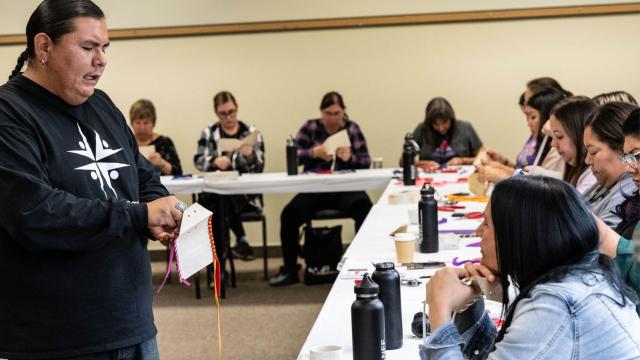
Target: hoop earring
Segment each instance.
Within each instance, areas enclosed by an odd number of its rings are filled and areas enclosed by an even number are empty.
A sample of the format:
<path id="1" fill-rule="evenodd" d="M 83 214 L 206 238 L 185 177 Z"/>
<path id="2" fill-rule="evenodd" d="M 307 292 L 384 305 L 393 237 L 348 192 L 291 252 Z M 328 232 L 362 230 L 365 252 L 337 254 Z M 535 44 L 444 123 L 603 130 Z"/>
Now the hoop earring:
<path id="1" fill-rule="evenodd" d="M 46 65 L 46 61 L 47 62 L 44 58 L 41 58 L 41 61 L 42 65 Z"/>

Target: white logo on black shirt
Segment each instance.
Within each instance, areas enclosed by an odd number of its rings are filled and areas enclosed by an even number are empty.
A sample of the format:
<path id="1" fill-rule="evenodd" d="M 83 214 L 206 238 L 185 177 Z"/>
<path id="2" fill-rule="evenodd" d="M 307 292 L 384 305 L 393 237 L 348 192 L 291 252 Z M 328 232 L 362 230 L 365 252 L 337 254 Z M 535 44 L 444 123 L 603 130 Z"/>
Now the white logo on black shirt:
<path id="1" fill-rule="evenodd" d="M 107 199 L 108 197 L 104 187 L 105 183 L 113 193 L 116 199 L 118 198 L 116 191 L 112 186 L 111 181 L 118 179 L 119 173 L 116 169 L 130 166 L 131 165 L 114 162 L 103 162 L 104 159 L 121 151 L 123 149 L 109 149 L 109 145 L 106 141 L 101 139 L 100 135 L 94 129 L 95 135 L 95 156 L 88 143 L 88 141 L 77 123 L 80 135 L 82 139 L 79 143 L 81 150 L 71 150 L 67 152 L 83 156 L 91 160 L 91 162 L 83 166 L 78 167 L 73 170 L 89 171 L 91 178 L 95 181 L 99 181 L 101 189 Z"/>

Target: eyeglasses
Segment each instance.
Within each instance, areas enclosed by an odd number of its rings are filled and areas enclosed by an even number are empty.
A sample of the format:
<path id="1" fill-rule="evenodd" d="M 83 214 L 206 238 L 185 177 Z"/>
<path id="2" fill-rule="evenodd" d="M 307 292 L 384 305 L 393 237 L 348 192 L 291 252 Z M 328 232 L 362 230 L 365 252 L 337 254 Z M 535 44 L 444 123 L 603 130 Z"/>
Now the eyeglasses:
<path id="1" fill-rule="evenodd" d="M 217 112 L 217 115 L 221 118 L 230 117 L 236 113 L 237 111 L 237 109 L 232 109 L 225 112 Z"/>
<path id="2" fill-rule="evenodd" d="M 618 160 L 624 164 L 622 165 L 626 165 L 633 169 L 637 169 L 638 167 L 638 161 L 640 158 L 640 151 L 639 151 L 632 154 L 623 154 L 619 156 L 618 155 Z"/>

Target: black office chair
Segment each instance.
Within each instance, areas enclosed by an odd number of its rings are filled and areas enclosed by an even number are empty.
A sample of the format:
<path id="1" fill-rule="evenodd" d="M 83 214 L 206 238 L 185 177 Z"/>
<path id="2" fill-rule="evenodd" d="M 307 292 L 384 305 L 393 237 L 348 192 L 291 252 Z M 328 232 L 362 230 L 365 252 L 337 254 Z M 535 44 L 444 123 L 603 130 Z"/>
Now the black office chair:
<path id="1" fill-rule="evenodd" d="M 335 259 L 339 260 L 342 256 L 344 250 L 341 241 L 340 231 L 341 227 L 323 230 L 318 233 L 313 231 L 312 220 L 328 220 L 349 219 L 350 217 L 342 211 L 335 209 L 322 209 L 314 213 L 309 221 L 306 222 L 303 233 L 305 237 L 305 243 L 300 249 L 302 258 L 305 258 L 306 267 L 304 275 L 304 283 L 308 285 L 327 283 L 334 282 L 338 272 L 334 270 L 322 274 L 309 271 L 310 264 L 315 264 L 322 259 L 327 262 L 323 264 L 329 264 Z M 326 236 L 326 238 L 322 238 L 322 245 L 318 244 L 316 236 Z M 337 235 L 335 230 L 338 231 Z"/>
<path id="2" fill-rule="evenodd" d="M 349 219 L 350 217 L 345 213 L 340 210 L 336 209 L 322 209 L 315 212 L 309 221 L 307 221 L 305 226 L 311 229 L 313 220 L 330 220 Z"/>
<path id="3" fill-rule="evenodd" d="M 335 220 L 339 219 L 350 218 L 348 215 L 341 211 L 336 209 L 321 209 L 313 214 L 312 218 L 307 222 L 307 226 L 311 226 L 312 220 Z"/>
<path id="4" fill-rule="evenodd" d="M 261 222 L 262 226 L 262 241 L 263 249 L 262 253 L 263 259 L 263 269 L 264 279 L 268 281 L 268 261 L 267 242 L 267 238 L 266 217 L 261 209 L 254 211 L 248 212 L 240 214 L 240 218 L 242 222 Z M 232 274 L 232 280 L 236 277 Z"/>
<path id="5" fill-rule="evenodd" d="M 256 210 L 241 213 L 240 218 L 241 222 L 262 222 L 262 227 L 263 263 L 263 269 L 264 279 L 268 281 L 268 263 L 267 240 L 266 217 L 261 209 L 254 209 Z M 231 273 L 230 272 L 231 280 L 231 285 L 234 289 L 236 286 L 236 275 L 233 255 L 231 249 L 230 241 L 228 241 L 227 258 L 229 260 Z M 264 204 L 263 196 L 259 195 L 261 205 Z"/>

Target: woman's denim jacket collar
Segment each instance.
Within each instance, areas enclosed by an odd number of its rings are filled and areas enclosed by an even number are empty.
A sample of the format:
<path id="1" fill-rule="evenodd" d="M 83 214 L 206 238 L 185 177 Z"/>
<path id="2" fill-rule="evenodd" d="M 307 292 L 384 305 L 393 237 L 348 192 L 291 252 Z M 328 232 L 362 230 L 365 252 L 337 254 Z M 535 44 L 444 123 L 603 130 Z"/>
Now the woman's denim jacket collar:
<path id="1" fill-rule="evenodd" d="M 470 359 L 529 359 L 548 358 L 579 359 L 581 354 L 603 353 L 608 354 L 605 358 L 640 358 L 640 336 L 637 331 L 640 327 L 640 320 L 635 312 L 634 304 L 628 299 L 622 299 L 619 293 L 615 291 L 601 273 L 570 274 L 564 277 L 561 282 L 540 284 L 534 288 L 529 296 L 518 303 L 513 320 L 503 340 L 494 347 L 496 328 L 486 312 L 471 308 L 458 316 L 458 320 L 465 321 L 464 317 L 479 313 L 479 318 L 469 319 L 474 325 L 461 334 L 452 322 L 443 324 L 420 345 L 420 355 L 422 359 L 461 359 L 465 358 Z M 589 331 L 589 329 L 598 329 L 601 331 Z"/>

